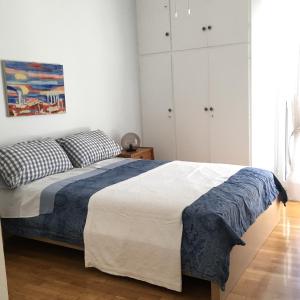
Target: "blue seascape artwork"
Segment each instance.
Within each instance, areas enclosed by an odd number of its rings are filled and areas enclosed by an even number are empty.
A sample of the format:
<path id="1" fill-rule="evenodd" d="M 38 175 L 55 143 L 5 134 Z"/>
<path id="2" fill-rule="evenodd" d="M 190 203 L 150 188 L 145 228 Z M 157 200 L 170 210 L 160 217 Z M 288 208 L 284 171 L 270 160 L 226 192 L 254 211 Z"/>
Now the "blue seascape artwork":
<path id="1" fill-rule="evenodd" d="M 64 83 L 63 66 L 55 64 L 46 64 L 29 62 L 3 61 L 3 70 L 6 88 L 8 111 L 8 116 L 30 116 L 35 115 L 58 114 L 66 112 L 65 94 Z"/>

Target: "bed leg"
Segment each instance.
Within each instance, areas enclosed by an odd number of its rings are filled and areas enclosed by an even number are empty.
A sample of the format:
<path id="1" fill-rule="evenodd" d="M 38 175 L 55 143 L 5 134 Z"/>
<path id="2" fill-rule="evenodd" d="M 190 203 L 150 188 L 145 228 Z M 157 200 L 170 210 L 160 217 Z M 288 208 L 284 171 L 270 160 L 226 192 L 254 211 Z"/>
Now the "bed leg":
<path id="1" fill-rule="evenodd" d="M 222 292 L 220 288 L 217 284 L 213 283 L 211 283 L 211 300 L 224 300 L 225 298 L 224 292 Z"/>

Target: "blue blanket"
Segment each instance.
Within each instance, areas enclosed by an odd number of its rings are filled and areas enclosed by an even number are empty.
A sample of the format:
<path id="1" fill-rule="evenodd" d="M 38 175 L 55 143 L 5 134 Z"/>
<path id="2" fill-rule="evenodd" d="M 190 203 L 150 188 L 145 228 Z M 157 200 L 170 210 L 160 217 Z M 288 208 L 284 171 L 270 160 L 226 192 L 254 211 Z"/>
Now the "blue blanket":
<path id="1" fill-rule="evenodd" d="M 205 194 L 184 210 L 182 217 L 183 223 L 183 233 L 181 254 L 182 258 L 182 273 L 198 278 L 216 282 L 224 289 L 229 273 L 229 261 L 231 248 L 236 245 L 244 245 L 241 237 L 258 216 L 267 209 L 277 195 L 284 204 L 287 200 L 286 193 L 276 178 L 270 172 L 251 168 L 246 168 L 241 170 L 224 183 Z M 53 213 L 26 219 L 13 219 L 3 220 L 3 229 L 8 233 L 26 237 L 42 237 L 83 246 L 83 232 L 85 224 L 89 199 L 96 192 L 106 187 L 138 175 L 167 163 L 163 161 L 148 161 L 138 160 L 111 169 L 103 170 L 68 182 L 68 184 L 62 184 L 61 190 L 53 186 L 55 200 Z M 49 197 L 49 187 L 47 193 Z"/>
<path id="2" fill-rule="evenodd" d="M 263 170 L 251 168 L 244 168 L 234 175 L 221 185 L 212 189 L 184 210 L 183 215 L 182 262 L 186 274 L 191 274 L 195 277 L 205 279 L 219 284 L 223 290 L 229 275 L 229 262 L 231 249 L 236 245 L 246 245 L 240 238 L 255 221 L 257 217 L 269 207 L 277 196 L 285 205 L 287 201 L 287 196 L 285 191 L 275 176 L 270 172 Z"/>

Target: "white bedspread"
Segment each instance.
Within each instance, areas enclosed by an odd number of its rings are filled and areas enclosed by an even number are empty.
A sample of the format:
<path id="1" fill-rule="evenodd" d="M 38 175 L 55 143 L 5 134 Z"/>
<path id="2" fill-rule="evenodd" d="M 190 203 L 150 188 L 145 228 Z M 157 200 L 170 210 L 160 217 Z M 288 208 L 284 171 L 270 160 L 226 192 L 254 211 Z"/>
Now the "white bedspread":
<path id="1" fill-rule="evenodd" d="M 212 188 L 224 182 L 242 168 L 238 166 L 174 161 L 147 172 L 138 176 L 106 188 L 94 194 L 90 200 L 87 220 L 84 232 L 85 250 L 85 262 L 87 267 L 95 267 L 105 272 L 116 275 L 126 276 L 178 291 L 182 290 L 181 275 L 181 259 L 182 213 L 184 209 Z"/>

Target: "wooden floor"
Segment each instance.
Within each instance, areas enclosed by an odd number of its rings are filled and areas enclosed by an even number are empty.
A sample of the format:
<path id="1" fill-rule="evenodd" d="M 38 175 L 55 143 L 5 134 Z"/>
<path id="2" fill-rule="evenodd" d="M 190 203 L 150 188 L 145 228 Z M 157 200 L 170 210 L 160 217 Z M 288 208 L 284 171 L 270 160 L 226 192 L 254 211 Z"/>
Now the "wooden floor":
<path id="1" fill-rule="evenodd" d="M 133 280 L 124 278 L 120 278 L 104 274 L 96 270 L 84 269 L 84 263 L 83 253 L 77 251 L 32 241 L 14 238 L 7 241 L 5 245 L 10 300 L 89 300 L 110 299 L 123 300 L 127 299 L 144 300 L 194 299 L 201 300 L 210 300 L 210 287 L 208 283 L 189 278 L 184 278 L 184 292 L 181 294 Z M 290 202 L 287 209 L 283 211 L 281 222 L 276 228 L 257 255 L 242 277 L 234 290 L 227 300 L 293 300 L 300 299 L 300 203 Z"/>

